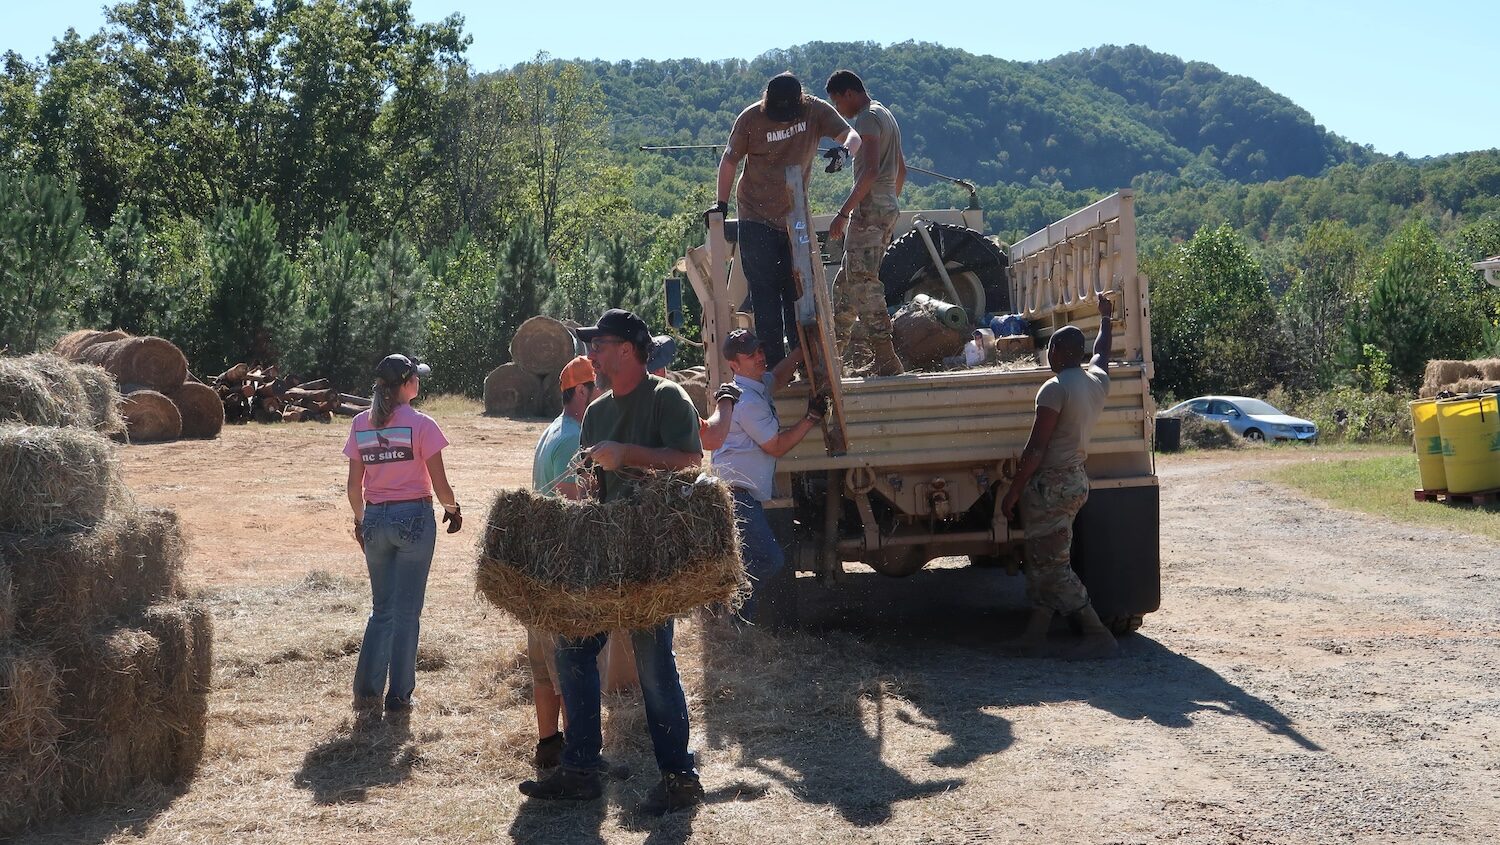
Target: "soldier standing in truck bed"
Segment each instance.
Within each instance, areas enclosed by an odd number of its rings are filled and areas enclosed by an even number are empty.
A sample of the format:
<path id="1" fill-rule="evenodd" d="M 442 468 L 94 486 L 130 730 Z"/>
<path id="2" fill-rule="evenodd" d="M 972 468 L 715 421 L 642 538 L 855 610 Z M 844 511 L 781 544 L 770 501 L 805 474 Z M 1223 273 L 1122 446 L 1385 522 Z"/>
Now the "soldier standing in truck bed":
<path id="1" fill-rule="evenodd" d="M 1093 347 L 1093 358 L 1085 364 L 1084 334 L 1074 326 L 1066 326 L 1053 333 L 1047 349 L 1048 366 L 1057 374 L 1039 389 L 1036 400 L 1036 418 L 1014 479 L 1000 504 L 1005 517 L 1013 518 L 1019 503 L 1025 533 L 1025 571 L 1028 597 L 1035 606 L 1016 650 L 1026 657 L 1046 654 L 1046 638 L 1055 613 L 1072 616 L 1082 629 L 1083 639 L 1066 656 L 1077 658 L 1111 657 L 1118 652 L 1117 643 L 1090 603 L 1087 591 L 1072 568 L 1070 556 L 1074 519 L 1087 499 L 1090 485 L 1084 466 L 1091 432 L 1103 408 L 1109 389 L 1108 364 L 1112 338 L 1111 329 L 1112 303 L 1099 297 L 1100 330 Z"/>

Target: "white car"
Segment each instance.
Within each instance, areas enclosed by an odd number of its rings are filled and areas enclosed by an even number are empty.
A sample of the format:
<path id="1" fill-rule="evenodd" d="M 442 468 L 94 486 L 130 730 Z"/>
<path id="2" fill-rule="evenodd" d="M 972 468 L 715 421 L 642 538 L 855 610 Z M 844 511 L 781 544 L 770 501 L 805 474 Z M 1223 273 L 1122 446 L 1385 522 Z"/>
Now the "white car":
<path id="1" fill-rule="evenodd" d="M 1264 401 L 1252 398 L 1235 396 L 1202 396 L 1182 402 L 1157 415 L 1176 417 L 1191 413 L 1209 419 L 1224 422 L 1237 434 L 1250 441 L 1275 440 L 1315 443 L 1318 436 L 1317 425 L 1311 421 L 1287 415 Z"/>

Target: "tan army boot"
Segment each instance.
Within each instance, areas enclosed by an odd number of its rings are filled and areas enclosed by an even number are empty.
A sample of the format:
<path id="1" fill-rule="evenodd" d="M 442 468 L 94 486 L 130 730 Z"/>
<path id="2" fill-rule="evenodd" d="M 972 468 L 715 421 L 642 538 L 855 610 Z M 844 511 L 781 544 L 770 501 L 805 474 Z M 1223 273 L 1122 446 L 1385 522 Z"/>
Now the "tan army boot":
<path id="1" fill-rule="evenodd" d="M 1119 646 L 1113 633 L 1103 624 L 1092 605 L 1087 605 L 1073 615 L 1081 629 L 1082 637 L 1066 657 L 1073 660 L 1104 659 L 1119 656 Z"/>
<path id="2" fill-rule="evenodd" d="M 1018 657 L 1042 657 L 1049 656 L 1047 638 L 1055 612 L 1051 608 L 1039 606 L 1032 609 L 1024 631 L 1020 636 L 1008 642 L 1004 649 L 1007 654 Z"/>
<path id="3" fill-rule="evenodd" d="M 905 370 L 891 340 L 887 338 L 882 340 L 871 340 L 870 344 L 874 355 L 874 368 L 876 376 L 891 376 L 903 374 Z"/>

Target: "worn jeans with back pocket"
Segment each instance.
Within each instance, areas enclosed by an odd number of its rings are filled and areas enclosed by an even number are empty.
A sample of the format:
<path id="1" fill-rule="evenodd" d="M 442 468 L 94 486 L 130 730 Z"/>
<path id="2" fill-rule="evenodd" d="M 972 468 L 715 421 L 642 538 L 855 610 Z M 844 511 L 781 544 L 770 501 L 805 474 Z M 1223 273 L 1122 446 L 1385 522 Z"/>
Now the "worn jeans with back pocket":
<path id="1" fill-rule="evenodd" d="M 356 701 L 373 699 L 384 694 L 386 706 L 409 703 L 415 686 L 415 665 L 425 589 L 435 547 L 436 523 L 430 501 L 366 505 L 363 523 L 363 536 L 372 597 L 372 611 L 366 626 L 354 678 L 353 690 Z"/>

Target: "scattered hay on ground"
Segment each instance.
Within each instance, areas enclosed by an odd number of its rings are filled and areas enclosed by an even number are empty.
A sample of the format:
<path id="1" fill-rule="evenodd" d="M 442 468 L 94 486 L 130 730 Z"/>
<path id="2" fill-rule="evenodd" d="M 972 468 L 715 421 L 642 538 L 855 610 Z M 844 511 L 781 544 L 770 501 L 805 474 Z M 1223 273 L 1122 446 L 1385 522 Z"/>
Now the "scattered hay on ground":
<path id="1" fill-rule="evenodd" d="M 728 489 L 722 483 L 686 473 L 654 473 L 641 482 L 633 499 L 604 503 L 595 501 L 575 502 L 537 495 L 528 490 L 502 491 L 491 507 L 475 578 L 479 593 L 529 626 L 574 637 L 606 630 L 650 628 L 697 607 L 717 603 L 738 604 L 748 584 L 739 555 L 738 532 Z"/>
<path id="2" fill-rule="evenodd" d="M 76 428 L 0 425 L 0 503 L 0 531 L 38 534 L 95 524 L 102 518 L 111 502 L 125 499 L 119 465 L 108 440 L 96 432 Z"/>
<path id="3" fill-rule="evenodd" d="M 1223 421 L 1209 420 L 1197 414 L 1189 413 L 1182 416 L 1181 433 L 1182 442 L 1190 448 L 1207 449 L 1231 449 L 1240 448 L 1245 445 L 1244 440 L 1240 437 Z"/>
<path id="4" fill-rule="evenodd" d="M 0 561 L 0 642 L 6 641 L 13 635 L 16 625 L 16 604 L 14 590 L 14 582 L 9 567 Z"/>
<path id="5" fill-rule="evenodd" d="M 213 438 L 219 436 L 225 423 L 224 404 L 214 389 L 200 383 L 186 382 L 165 395 L 177 406 L 181 416 L 181 436 L 187 438 Z"/>
<path id="6" fill-rule="evenodd" d="M 163 338 L 151 336 L 140 336 L 94 344 L 83 349 L 76 358 L 82 362 L 101 366 L 108 371 L 122 384 L 132 383 L 145 385 L 156 391 L 169 391 L 186 382 L 188 370 L 186 358 L 178 347 Z"/>
<path id="7" fill-rule="evenodd" d="M 137 390 L 126 395 L 120 406 L 121 413 L 125 420 L 128 437 L 131 442 L 159 442 L 177 439 L 183 432 L 183 417 L 176 405 L 165 395 L 154 390 Z"/>

